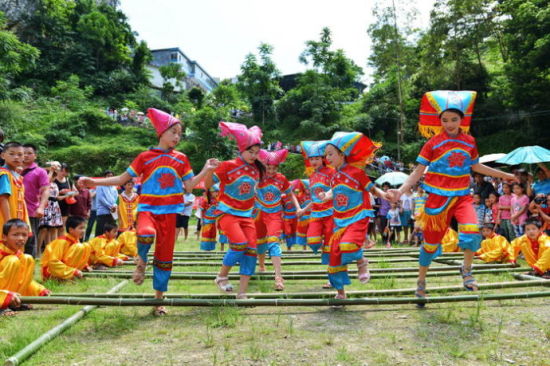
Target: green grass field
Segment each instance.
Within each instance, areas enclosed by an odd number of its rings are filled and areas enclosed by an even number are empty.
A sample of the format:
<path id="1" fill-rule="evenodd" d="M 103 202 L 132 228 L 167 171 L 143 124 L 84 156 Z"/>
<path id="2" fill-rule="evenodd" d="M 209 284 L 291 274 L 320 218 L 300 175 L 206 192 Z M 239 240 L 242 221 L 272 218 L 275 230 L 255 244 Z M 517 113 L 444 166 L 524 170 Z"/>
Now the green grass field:
<path id="1" fill-rule="evenodd" d="M 168 308 L 169 314 L 163 318 L 152 317 L 150 307 L 105 307 L 96 309 L 62 335 L 49 343 L 27 361 L 25 365 L 318 365 L 550 365 L 550 298 L 460 303 L 430 304 L 423 310 L 417 310 L 414 305 L 374 306 L 350 306 L 338 310 L 326 307 L 182 308 Z M 82 306 L 36 305 L 35 310 L 19 313 L 16 317 L 0 317 L 0 356 L 3 361 L 40 335 L 79 310 Z M 84 280 L 62 283 L 48 281 L 47 286 L 55 292 L 71 293 L 84 292 L 105 293 L 122 280 L 107 278 L 89 278 Z M 415 278 L 387 278 L 374 279 L 364 286 L 355 279 L 348 290 L 367 290 L 415 287 Z M 173 293 L 217 293 L 213 281 L 172 280 L 169 291 Z M 325 281 L 315 280 L 287 281 L 285 292 L 322 291 L 320 287 Z M 458 270 L 456 276 L 429 278 L 428 287 L 461 285 Z M 510 273 L 475 276 L 480 283 L 514 281 Z M 371 264 L 370 268 L 416 267 L 417 263 L 412 259 L 408 262 L 391 263 L 383 261 Z M 142 286 L 127 284 L 120 292 L 152 293 L 151 281 L 147 280 Z M 272 292 L 273 281 L 253 281 L 249 292 Z M 176 272 L 216 272 L 218 267 L 174 267 Z M 176 250 L 198 250 L 197 240 L 179 241 Z M 489 290 L 483 293 L 523 292 L 542 290 L 549 287 Z M 324 270 L 325 266 L 285 265 L 282 270 Z M 434 267 L 446 265 L 434 263 Z"/>

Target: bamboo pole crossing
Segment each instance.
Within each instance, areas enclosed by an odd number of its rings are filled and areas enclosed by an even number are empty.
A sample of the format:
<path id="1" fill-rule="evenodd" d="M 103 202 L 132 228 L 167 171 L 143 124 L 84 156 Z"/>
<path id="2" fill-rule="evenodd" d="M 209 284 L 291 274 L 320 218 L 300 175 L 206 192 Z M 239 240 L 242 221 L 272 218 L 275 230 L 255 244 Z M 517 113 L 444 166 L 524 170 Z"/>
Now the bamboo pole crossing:
<path id="1" fill-rule="evenodd" d="M 8 358 L 5 362 L 5 366 L 17 366 L 28 358 L 44 345 L 75 324 L 87 314 L 98 307 L 101 304 L 81 304 L 86 306 L 70 317 L 55 327 L 46 332 L 18 352 L 14 355 Z M 128 282 L 126 279 L 112 288 L 107 294 L 112 294 L 117 292 L 125 286 Z"/>

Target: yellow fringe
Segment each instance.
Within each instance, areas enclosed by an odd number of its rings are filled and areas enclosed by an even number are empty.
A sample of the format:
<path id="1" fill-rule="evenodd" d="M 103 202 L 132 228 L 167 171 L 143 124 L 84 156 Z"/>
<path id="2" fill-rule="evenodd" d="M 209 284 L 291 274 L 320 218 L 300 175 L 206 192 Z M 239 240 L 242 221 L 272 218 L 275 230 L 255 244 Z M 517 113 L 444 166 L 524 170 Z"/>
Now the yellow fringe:
<path id="1" fill-rule="evenodd" d="M 346 229 L 346 227 L 344 227 L 337 230 L 337 231 L 333 233 L 329 242 L 329 248 L 332 248 L 332 245 L 340 241 Z"/>
<path id="2" fill-rule="evenodd" d="M 444 211 L 437 215 L 430 215 L 426 213 L 425 209 L 420 212 L 418 216 L 418 223 L 422 230 L 425 230 L 427 226 L 430 229 L 438 231 L 444 231 L 447 227 L 447 222 L 449 210 L 452 206 L 456 203 L 457 197 L 454 197 L 449 203 L 447 207 Z"/>
<path id="3" fill-rule="evenodd" d="M 305 174 L 308 178 L 309 177 L 313 174 L 315 170 L 314 168 L 310 166 L 311 167 L 306 167 L 305 170 Z"/>
<path id="4" fill-rule="evenodd" d="M 442 132 L 443 129 L 442 126 L 427 126 L 419 125 L 418 128 L 421 135 L 426 138 L 430 138 Z M 469 130 L 470 130 L 469 126 L 460 126 L 460 129 L 465 133 L 469 134 Z"/>

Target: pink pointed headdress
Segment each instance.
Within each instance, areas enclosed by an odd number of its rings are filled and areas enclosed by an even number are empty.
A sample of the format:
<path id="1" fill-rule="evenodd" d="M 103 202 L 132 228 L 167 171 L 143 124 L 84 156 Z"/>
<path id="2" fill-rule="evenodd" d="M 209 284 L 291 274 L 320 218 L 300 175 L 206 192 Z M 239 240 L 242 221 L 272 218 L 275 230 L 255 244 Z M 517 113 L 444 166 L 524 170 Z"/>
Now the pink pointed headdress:
<path id="1" fill-rule="evenodd" d="M 222 121 L 218 124 L 221 131 L 221 136 L 227 136 L 232 139 L 236 141 L 239 151 L 242 152 L 248 148 L 255 145 L 263 143 L 261 139 L 263 135 L 261 129 L 257 126 L 253 126 L 250 128 L 248 128 L 244 125 L 239 123 L 227 122 Z"/>
<path id="2" fill-rule="evenodd" d="M 269 151 L 262 149 L 261 149 L 258 156 L 261 162 L 267 165 L 279 165 L 283 163 L 285 161 L 288 154 L 288 150 L 286 149 L 279 150 L 275 151 Z"/>
<path id="3" fill-rule="evenodd" d="M 153 108 L 149 108 L 147 111 L 147 116 L 150 120 L 154 127 L 157 133 L 158 138 L 171 127 L 176 124 L 181 124 L 181 121 L 175 117 L 163 111 Z"/>

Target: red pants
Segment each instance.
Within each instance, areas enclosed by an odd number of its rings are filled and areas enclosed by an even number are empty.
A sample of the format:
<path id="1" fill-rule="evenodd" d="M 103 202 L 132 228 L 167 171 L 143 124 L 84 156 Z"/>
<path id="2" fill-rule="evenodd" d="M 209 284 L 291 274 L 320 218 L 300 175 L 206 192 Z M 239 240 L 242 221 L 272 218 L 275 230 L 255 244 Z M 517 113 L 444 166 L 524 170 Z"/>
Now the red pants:
<path id="1" fill-rule="evenodd" d="M 463 249 L 469 249 L 475 252 L 479 249 L 481 240 L 478 224 L 477 215 L 473 206 L 473 200 L 471 196 L 446 197 L 430 193 L 426 201 L 425 208 L 420 220 L 423 227 L 424 242 L 420 251 L 419 262 L 421 266 L 428 266 L 441 252 L 441 242 L 454 216 L 458 223 L 459 241 L 458 245 Z"/>
<path id="2" fill-rule="evenodd" d="M 139 212 L 137 218 L 137 227 L 136 232 L 137 236 L 138 252 L 143 261 L 147 263 L 147 255 L 152 244 L 156 241 L 153 264 L 154 269 L 153 285 L 154 289 L 163 292 L 167 291 L 168 282 L 171 274 L 174 248 L 175 242 L 175 236 L 176 214 L 166 214 L 156 215 L 150 212 Z"/>
<path id="3" fill-rule="evenodd" d="M 229 242 L 229 248 L 224 257 L 223 264 L 227 266 L 233 266 L 240 263 L 240 275 L 254 275 L 257 255 L 256 249 L 257 245 L 256 227 L 252 218 L 242 217 L 227 214 L 223 214 L 218 221 L 221 229 L 227 237 Z"/>
<path id="4" fill-rule="evenodd" d="M 330 241 L 334 228 L 334 224 L 332 216 L 325 216 L 327 217 L 317 218 L 310 217 L 308 226 L 307 231 L 307 245 L 316 253 L 323 243 L 323 253 L 330 253 Z"/>
<path id="5" fill-rule="evenodd" d="M 255 221 L 256 232 L 257 236 L 257 243 L 260 244 L 280 242 L 283 232 L 284 225 L 281 212 L 273 213 L 269 213 L 262 211 L 260 211 Z"/>

